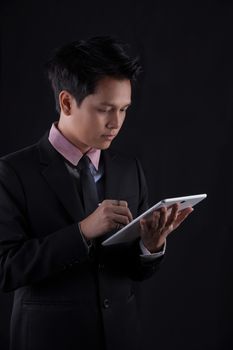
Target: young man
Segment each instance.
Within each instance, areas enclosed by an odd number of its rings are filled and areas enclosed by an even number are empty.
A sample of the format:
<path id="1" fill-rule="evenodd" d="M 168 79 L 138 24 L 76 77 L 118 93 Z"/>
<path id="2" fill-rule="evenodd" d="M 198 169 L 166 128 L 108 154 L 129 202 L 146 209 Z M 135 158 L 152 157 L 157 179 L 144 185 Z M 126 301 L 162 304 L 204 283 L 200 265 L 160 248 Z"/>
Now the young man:
<path id="1" fill-rule="evenodd" d="M 133 280 L 141 280 L 152 275 L 162 259 L 166 238 L 191 212 L 192 208 L 181 211 L 175 205 L 169 216 L 165 208 L 155 212 L 149 219 L 141 221 L 141 238 L 129 244 L 124 244 L 104 248 L 100 243 L 123 225 L 127 224 L 147 208 L 147 190 L 142 170 L 138 161 L 110 151 L 109 146 L 120 130 L 131 102 L 131 86 L 140 71 L 138 60 L 128 56 L 122 44 L 111 37 L 97 37 L 75 42 L 58 49 L 48 63 L 48 73 L 54 92 L 59 119 L 38 143 L 0 159 L 0 285 L 3 291 L 15 291 L 11 325 L 11 350 L 39 350 L 54 349 L 59 350 L 96 349 L 141 349 L 140 325 L 133 288 Z"/>

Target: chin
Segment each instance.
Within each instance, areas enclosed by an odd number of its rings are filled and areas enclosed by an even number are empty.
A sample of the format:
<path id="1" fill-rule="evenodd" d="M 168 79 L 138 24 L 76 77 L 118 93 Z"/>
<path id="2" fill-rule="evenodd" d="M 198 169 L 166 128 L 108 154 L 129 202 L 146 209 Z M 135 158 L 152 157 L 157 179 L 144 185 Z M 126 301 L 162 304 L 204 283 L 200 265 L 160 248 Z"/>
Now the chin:
<path id="1" fill-rule="evenodd" d="M 97 148 L 101 150 L 105 150 L 109 148 L 110 147 L 110 143 L 109 145 L 107 145 L 96 147 Z"/>
<path id="2" fill-rule="evenodd" d="M 105 142 L 101 144 L 95 146 L 95 148 L 102 150 L 105 150 L 109 148 L 111 144 L 111 142 Z"/>

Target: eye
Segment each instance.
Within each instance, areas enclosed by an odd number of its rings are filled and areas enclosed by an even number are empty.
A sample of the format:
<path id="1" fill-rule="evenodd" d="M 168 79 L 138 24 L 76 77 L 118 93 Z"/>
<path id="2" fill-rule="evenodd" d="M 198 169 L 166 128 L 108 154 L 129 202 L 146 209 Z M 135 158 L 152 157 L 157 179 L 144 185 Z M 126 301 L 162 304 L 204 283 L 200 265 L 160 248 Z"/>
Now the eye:
<path id="1" fill-rule="evenodd" d="M 129 105 L 125 106 L 125 107 L 121 109 L 121 111 L 125 112 L 129 109 L 127 108 L 130 108 L 130 105 Z"/>
<path id="2" fill-rule="evenodd" d="M 106 109 L 98 109 L 97 108 L 98 112 L 103 113 L 108 113 L 110 111 Z"/>
<path id="3" fill-rule="evenodd" d="M 125 108 L 120 109 L 121 112 L 126 113 L 127 109 L 127 107 Z"/>

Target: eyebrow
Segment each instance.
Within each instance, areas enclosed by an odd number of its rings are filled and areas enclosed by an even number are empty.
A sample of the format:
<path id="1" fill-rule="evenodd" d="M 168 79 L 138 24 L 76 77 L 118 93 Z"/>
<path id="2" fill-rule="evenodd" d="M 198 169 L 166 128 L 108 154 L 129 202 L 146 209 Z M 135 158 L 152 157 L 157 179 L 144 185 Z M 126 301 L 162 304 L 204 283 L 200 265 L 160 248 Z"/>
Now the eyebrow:
<path id="1" fill-rule="evenodd" d="M 117 107 L 115 106 L 117 105 L 106 102 L 102 102 L 99 104 L 106 106 L 113 107 Z M 131 105 L 131 101 L 130 103 L 127 104 L 123 107 L 129 107 Z"/>

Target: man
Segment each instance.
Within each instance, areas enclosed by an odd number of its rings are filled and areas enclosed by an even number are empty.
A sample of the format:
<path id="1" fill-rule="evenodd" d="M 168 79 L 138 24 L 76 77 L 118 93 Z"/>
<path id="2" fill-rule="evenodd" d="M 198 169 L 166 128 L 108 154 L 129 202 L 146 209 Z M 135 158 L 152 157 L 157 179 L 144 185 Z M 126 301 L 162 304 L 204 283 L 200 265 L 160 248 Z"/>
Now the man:
<path id="1" fill-rule="evenodd" d="M 133 280 L 142 280 L 152 275 L 161 261 L 164 251 L 166 237 L 191 213 L 192 207 L 179 212 L 175 205 L 169 215 L 165 208 L 155 212 L 147 219 L 141 220 L 140 238 L 128 244 L 122 244 L 104 248 L 100 243 L 147 208 L 147 195 L 146 184 L 140 164 L 136 159 L 126 157 L 108 150 L 109 146 L 120 130 L 131 102 L 131 86 L 140 71 L 138 60 L 127 55 L 123 44 L 110 37 L 97 37 L 82 41 L 78 41 L 60 48 L 48 62 L 48 73 L 54 92 L 59 119 L 38 143 L 0 159 L 0 285 L 3 291 L 15 291 L 11 325 L 11 350 L 59 349 L 63 350 L 84 349 L 141 349 L 140 327 L 133 287 Z"/>

